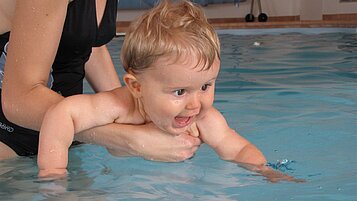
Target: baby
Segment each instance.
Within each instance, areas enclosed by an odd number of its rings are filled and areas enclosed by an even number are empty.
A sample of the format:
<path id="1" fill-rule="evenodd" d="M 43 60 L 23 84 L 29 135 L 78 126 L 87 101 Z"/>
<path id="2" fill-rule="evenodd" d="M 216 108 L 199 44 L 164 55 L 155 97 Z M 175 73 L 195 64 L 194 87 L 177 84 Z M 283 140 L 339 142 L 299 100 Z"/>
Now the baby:
<path id="1" fill-rule="evenodd" d="M 74 134 L 90 128 L 115 122 L 123 124 L 143 124 L 152 122 L 161 129 L 173 135 L 179 135 L 185 132 L 198 136 L 205 143 L 212 147 L 222 159 L 237 163 L 253 171 L 258 172 L 272 180 L 291 179 L 291 177 L 273 170 L 266 166 L 266 159 L 260 151 L 254 145 L 230 128 L 221 113 L 213 106 L 215 85 L 220 67 L 220 46 L 218 37 L 214 29 L 207 21 L 201 8 L 186 0 L 172 2 L 165 0 L 131 24 L 121 50 L 121 59 L 126 72 L 123 78 L 126 86 L 109 91 L 93 94 L 71 96 L 50 109 L 46 114 L 40 132 L 39 152 L 38 156 L 39 176 L 43 177 L 57 175 L 65 175 L 68 162 L 68 149 L 74 138 Z"/>

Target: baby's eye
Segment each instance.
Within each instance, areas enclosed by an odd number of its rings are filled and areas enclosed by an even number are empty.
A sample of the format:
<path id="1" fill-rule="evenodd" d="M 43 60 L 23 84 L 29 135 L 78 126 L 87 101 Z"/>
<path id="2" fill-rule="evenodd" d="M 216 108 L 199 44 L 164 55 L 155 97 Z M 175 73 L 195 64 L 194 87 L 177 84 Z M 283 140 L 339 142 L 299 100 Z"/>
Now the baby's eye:
<path id="1" fill-rule="evenodd" d="M 175 90 L 174 92 L 176 96 L 181 96 L 185 94 L 185 89 L 177 89 L 179 90 Z"/>
<path id="2" fill-rule="evenodd" d="M 201 89 L 202 91 L 206 91 L 209 87 L 210 86 L 212 85 L 210 84 L 206 84 L 202 86 Z"/>

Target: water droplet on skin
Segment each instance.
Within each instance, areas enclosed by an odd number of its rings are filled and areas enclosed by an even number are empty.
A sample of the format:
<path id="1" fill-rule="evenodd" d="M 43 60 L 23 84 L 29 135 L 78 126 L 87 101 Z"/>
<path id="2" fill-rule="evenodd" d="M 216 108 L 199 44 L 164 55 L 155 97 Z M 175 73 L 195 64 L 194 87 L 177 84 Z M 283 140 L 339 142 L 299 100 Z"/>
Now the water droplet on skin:
<path id="1" fill-rule="evenodd" d="M 92 139 L 94 142 L 96 132 L 91 132 L 89 137 L 91 141 Z"/>

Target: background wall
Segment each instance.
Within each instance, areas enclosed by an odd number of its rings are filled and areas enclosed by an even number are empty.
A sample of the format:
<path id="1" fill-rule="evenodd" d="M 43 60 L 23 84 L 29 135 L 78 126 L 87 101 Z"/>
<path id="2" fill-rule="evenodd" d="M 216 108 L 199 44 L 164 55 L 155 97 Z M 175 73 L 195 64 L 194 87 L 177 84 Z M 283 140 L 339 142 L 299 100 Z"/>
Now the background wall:
<path id="1" fill-rule="evenodd" d="M 323 0 L 322 12 L 325 14 L 336 14 L 353 13 L 357 13 L 357 2 L 342 2 L 341 4 L 339 0 Z"/>
<path id="2" fill-rule="evenodd" d="M 322 20 L 322 15 L 341 14 L 357 14 L 357 2 L 344 2 L 342 3 L 338 0 L 261 0 L 262 7 L 262 11 L 270 17 L 293 16 L 300 16 L 300 20 Z M 251 0 L 247 0 L 247 1 L 240 3 L 238 8 L 233 3 L 215 4 L 210 4 L 204 7 L 206 14 L 208 18 L 244 18 L 246 14 L 250 13 Z M 130 21 L 146 10 L 120 10 L 118 13 L 118 21 Z M 256 17 L 259 14 L 257 0 L 255 0 L 254 9 L 253 13 Z"/>

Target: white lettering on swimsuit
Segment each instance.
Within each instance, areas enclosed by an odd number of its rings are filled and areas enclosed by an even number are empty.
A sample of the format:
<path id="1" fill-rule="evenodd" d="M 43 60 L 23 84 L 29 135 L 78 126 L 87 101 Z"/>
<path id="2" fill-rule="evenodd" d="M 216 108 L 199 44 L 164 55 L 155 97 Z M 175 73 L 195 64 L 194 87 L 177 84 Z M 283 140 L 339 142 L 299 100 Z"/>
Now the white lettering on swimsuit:
<path id="1" fill-rule="evenodd" d="M 7 131 L 8 132 L 12 133 L 14 130 L 14 128 L 5 124 L 5 123 L 0 122 L 0 128 Z"/>

